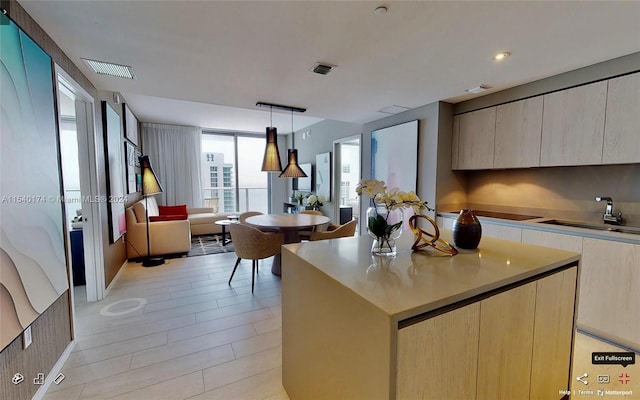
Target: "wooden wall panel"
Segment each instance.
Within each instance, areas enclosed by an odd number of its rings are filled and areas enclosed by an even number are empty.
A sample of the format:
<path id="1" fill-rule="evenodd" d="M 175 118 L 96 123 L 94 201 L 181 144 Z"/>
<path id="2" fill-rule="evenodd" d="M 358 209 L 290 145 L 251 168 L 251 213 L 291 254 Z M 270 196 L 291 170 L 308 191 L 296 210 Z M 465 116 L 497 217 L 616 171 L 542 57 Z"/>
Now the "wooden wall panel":
<path id="1" fill-rule="evenodd" d="M 33 343 L 25 350 L 22 349 L 22 336 L 18 337 L 0 353 L 0 399 L 23 400 L 31 399 L 40 386 L 33 384 L 33 379 L 40 373 L 48 374 L 71 341 L 71 325 L 69 311 L 69 291 L 65 291 L 31 326 Z M 15 385 L 10 383 L 15 373 L 21 373 L 25 379 L 21 384 Z"/>

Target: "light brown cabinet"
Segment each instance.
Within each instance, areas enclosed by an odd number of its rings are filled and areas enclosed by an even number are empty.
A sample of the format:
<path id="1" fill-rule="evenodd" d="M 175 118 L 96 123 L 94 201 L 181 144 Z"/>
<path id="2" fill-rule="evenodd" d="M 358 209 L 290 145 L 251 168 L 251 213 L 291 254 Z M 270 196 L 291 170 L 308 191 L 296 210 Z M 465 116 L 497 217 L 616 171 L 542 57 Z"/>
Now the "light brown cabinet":
<path id="1" fill-rule="evenodd" d="M 476 399 L 476 392 L 479 330 L 480 322 L 480 302 L 469 305 L 410 326 L 399 331 L 398 340 L 397 399 Z M 464 334 L 452 334 L 452 332 L 464 332 Z"/>
<path id="2" fill-rule="evenodd" d="M 458 148 L 458 158 L 457 163 L 458 169 L 466 170 L 481 169 L 489 169 L 493 167 L 494 147 L 496 112 L 496 106 L 480 110 L 460 115 L 459 127 Z"/>
<path id="3" fill-rule="evenodd" d="M 452 134 L 452 152 L 451 156 L 452 162 L 452 170 L 455 170 L 459 169 L 459 144 L 460 122 L 460 117 L 461 116 L 457 115 L 453 117 Z"/>
<path id="4" fill-rule="evenodd" d="M 497 106 L 496 113 L 495 144 L 493 168 L 519 168 L 540 166 L 540 149 L 542 129 L 543 101 L 542 96 L 527 99 Z"/>
<path id="5" fill-rule="evenodd" d="M 482 300 L 401 329 L 398 335 L 398 362 L 397 399 L 486 399 L 507 398 L 560 399 L 559 390 L 568 388 L 571 356 L 574 314 L 574 301 L 577 279 L 577 268 L 573 267 L 497 294 Z"/>
<path id="6" fill-rule="evenodd" d="M 640 163 L 640 72 L 572 88 L 454 116 L 452 138 L 452 168 L 461 170 L 593 165 Z"/>
<path id="7" fill-rule="evenodd" d="M 544 106 L 540 166 L 594 165 L 601 164 L 602 160 L 607 83 L 604 81 L 544 95 Z"/>
<path id="8" fill-rule="evenodd" d="M 579 327 L 595 334 L 609 339 L 615 342 L 635 348 L 640 348 L 640 328 L 637 324 L 637 317 L 640 313 L 640 291 L 636 290 L 640 279 L 640 245 L 636 244 L 616 242 L 585 237 L 583 240 L 582 269 L 580 280 L 580 292 L 578 316 Z"/>
<path id="9" fill-rule="evenodd" d="M 602 164 L 631 163 L 640 163 L 640 72 L 608 80 L 608 85 L 605 128 L 604 135 L 604 146 L 602 158 Z"/>

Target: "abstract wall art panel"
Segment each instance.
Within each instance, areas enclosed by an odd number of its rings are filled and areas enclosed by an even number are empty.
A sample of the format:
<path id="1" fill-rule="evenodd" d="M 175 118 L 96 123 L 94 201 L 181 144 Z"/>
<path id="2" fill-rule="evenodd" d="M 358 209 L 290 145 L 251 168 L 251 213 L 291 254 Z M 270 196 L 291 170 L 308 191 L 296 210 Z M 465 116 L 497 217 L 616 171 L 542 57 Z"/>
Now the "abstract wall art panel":
<path id="1" fill-rule="evenodd" d="M 407 192 L 416 190 L 417 180 L 418 131 L 418 121 L 414 120 L 397 125 L 373 131 L 371 137 L 371 177 L 385 182 L 389 189 L 394 188 Z"/>
<path id="2" fill-rule="evenodd" d="M 124 171 L 125 163 L 123 154 L 124 150 L 122 145 L 123 139 L 120 116 L 106 101 L 102 101 L 103 124 L 105 148 L 107 149 L 106 170 L 109 178 L 107 182 L 107 191 L 108 195 L 107 204 L 107 208 L 109 216 L 109 228 L 110 243 L 115 243 L 126 231 L 125 209 L 124 205 L 126 200 L 125 189 L 125 175 Z"/>
<path id="3" fill-rule="evenodd" d="M 0 97 L 0 130 L 1 134 L 0 181 L 0 312 L 2 316 L 0 327 L 0 348 L 4 349 L 11 342 L 69 288 L 68 283 L 63 234 L 63 208 L 61 202 L 61 187 L 58 144 L 54 103 L 54 90 L 51 58 L 7 17 L 0 14 Z"/>

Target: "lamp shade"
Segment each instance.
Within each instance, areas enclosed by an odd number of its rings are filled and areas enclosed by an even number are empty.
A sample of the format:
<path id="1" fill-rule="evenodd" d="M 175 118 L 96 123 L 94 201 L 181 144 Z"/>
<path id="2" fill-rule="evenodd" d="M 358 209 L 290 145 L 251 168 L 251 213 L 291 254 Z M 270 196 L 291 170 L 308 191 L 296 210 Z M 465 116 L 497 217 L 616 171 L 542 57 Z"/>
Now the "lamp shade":
<path id="1" fill-rule="evenodd" d="M 297 157 L 297 149 L 288 149 L 288 164 L 279 176 L 283 178 L 296 178 L 307 177 L 306 173 L 302 170 L 298 164 Z"/>
<path id="2" fill-rule="evenodd" d="M 148 156 L 140 156 L 139 159 L 141 168 L 142 178 L 142 195 L 146 196 L 158 194 L 164 192 L 151 166 Z"/>
<path id="3" fill-rule="evenodd" d="M 277 145 L 277 128 L 273 127 L 267 127 L 266 130 L 267 141 L 263 160 L 262 171 L 275 171 L 279 172 L 282 171 L 282 167 L 279 152 Z"/>

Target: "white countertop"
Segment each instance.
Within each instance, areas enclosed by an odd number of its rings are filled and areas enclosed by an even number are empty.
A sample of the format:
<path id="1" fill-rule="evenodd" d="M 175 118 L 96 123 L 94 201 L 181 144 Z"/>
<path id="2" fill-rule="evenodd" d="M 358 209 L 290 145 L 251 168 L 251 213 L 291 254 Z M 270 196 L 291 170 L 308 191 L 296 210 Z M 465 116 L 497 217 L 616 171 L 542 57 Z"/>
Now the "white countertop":
<path id="1" fill-rule="evenodd" d="M 579 260 L 579 254 L 571 252 L 484 237 L 479 248 L 475 250 L 461 250 L 457 256 L 443 256 L 438 253 L 412 252 L 410 248 L 414 237 L 411 232 L 405 232 L 398 242 L 398 255 L 394 258 L 371 256 L 370 249 L 372 240 L 367 236 L 284 245 L 284 251 L 290 251 L 378 308 L 394 320 L 399 321 L 517 282 Z M 441 230 L 443 237 L 451 243 L 451 231 Z"/>

